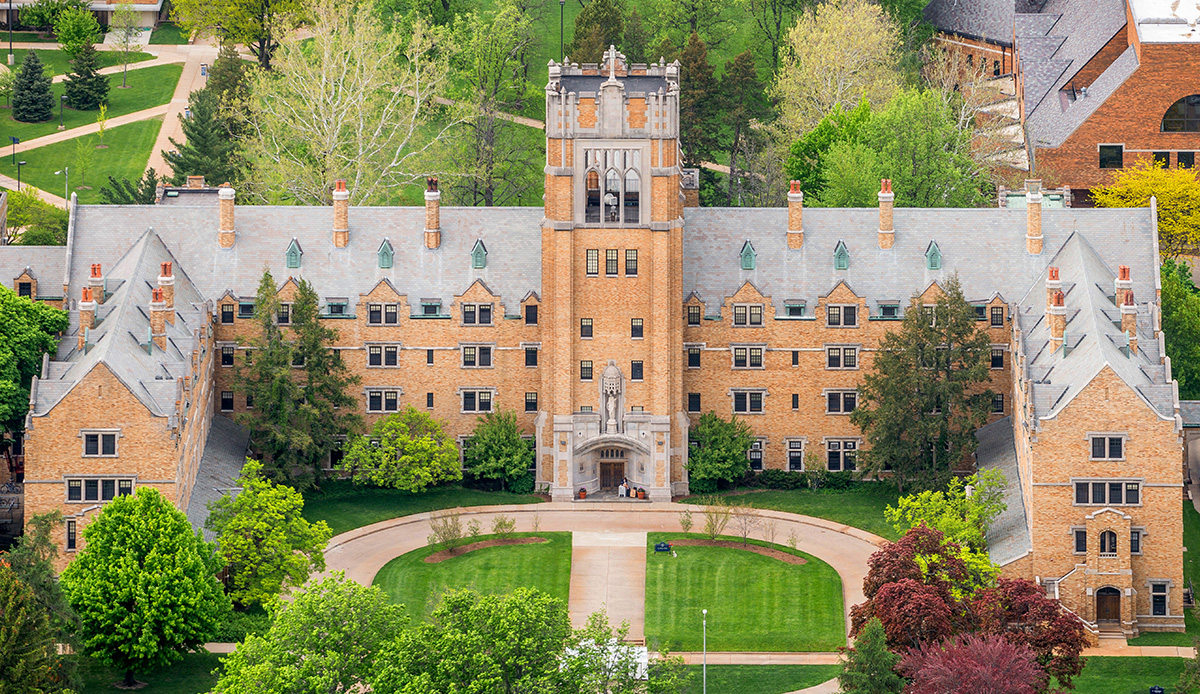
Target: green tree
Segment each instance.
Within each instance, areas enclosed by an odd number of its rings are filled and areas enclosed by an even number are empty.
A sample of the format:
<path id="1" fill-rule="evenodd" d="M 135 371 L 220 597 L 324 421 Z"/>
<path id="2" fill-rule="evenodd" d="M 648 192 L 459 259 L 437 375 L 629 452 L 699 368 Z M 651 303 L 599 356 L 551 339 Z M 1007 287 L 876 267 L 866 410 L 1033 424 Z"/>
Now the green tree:
<path id="1" fill-rule="evenodd" d="M 1007 507 L 1003 499 L 1007 481 L 1002 471 L 994 469 L 980 471 L 966 478 L 952 477 L 944 490 L 927 490 L 901 497 L 894 507 L 889 505 L 885 511 L 885 517 L 901 535 L 921 523 L 941 532 L 946 540 L 977 551 L 987 551 L 986 534 L 990 525 Z"/>
<path id="2" fill-rule="evenodd" d="M 724 106 L 720 85 L 709 62 L 707 46 L 698 34 L 692 33 L 680 56 L 680 89 L 679 98 L 680 146 L 684 166 L 699 166 L 702 162 L 711 161 L 713 153 L 717 150 L 721 115 Z"/>
<path id="3" fill-rule="evenodd" d="M 1112 184 L 1094 187 L 1091 194 L 1096 206 L 1110 208 L 1133 207 L 1149 207 L 1152 196 L 1156 201 L 1160 251 L 1164 258 L 1175 258 L 1200 244 L 1200 182 L 1195 169 L 1187 168 L 1170 169 L 1157 166 L 1151 159 L 1141 159 L 1130 168 L 1114 171 Z"/>
<path id="4" fill-rule="evenodd" d="M 299 280 L 289 315 L 291 327 L 286 332 L 277 323 L 280 307 L 277 288 L 269 270 L 265 270 L 258 289 L 255 318 L 260 330 L 250 342 L 252 348 L 237 366 L 236 387 L 256 404 L 254 408 L 238 415 L 237 420 L 250 431 L 252 448 L 261 456 L 265 475 L 274 481 L 289 481 L 302 487 L 315 483 L 322 474 L 322 463 L 340 442 L 340 437 L 357 432 L 361 426 L 361 418 L 350 409 L 356 402 L 347 389 L 360 380 L 351 374 L 338 353 L 331 348 L 337 338 L 337 331 L 321 325 L 318 313 L 318 299 L 310 284 L 304 279 Z"/>
<path id="5" fill-rule="evenodd" d="M 6 192 L 8 202 L 7 221 L 8 243 L 23 245 L 64 245 L 66 241 L 68 214 L 66 210 L 45 202 L 31 187 L 18 191 L 10 191 Z"/>
<path id="6" fill-rule="evenodd" d="M 621 48 L 629 63 L 648 63 L 653 59 L 648 56 L 652 36 L 647 28 L 641 15 L 634 9 L 626 20 Z"/>
<path id="7" fill-rule="evenodd" d="M 249 635 L 236 651 L 222 661 L 223 672 L 213 690 L 214 694 L 326 694 L 330 692 L 366 691 L 362 687 L 377 669 L 376 662 L 381 649 L 400 634 L 406 622 L 401 605 L 392 605 L 389 597 L 378 588 L 363 586 L 339 573 L 304 587 L 292 600 L 280 602 L 274 611 L 272 625 L 265 634 Z"/>
<path id="8" fill-rule="evenodd" d="M 528 442 L 524 439 L 515 414 L 511 409 L 497 412 L 490 412 L 478 418 L 468 445 L 463 453 L 464 467 L 475 479 L 496 480 L 511 492 L 528 493 L 533 490 L 533 480 L 529 472 L 535 460 L 535 454 Z"/>
<path id="9" fill-rule="evenodd" d="M 72 7 L 59 12 L 54 21 L 54 31 L 59 44 L 63 51 L 74 59 L 78 58 L 84 47 L 93 44 L 101 34 L 99 25 L 93 13 L 87 8 Z"/>
<path id="10" fill-rule="evenodd" d="M 695 444 L 689 450 L 687 467 L 690 488 L 693 493 L 705 493 L 715 491 L 718 481 L 733 482 L 741 479 L 749 469 L 748 452 L 753 442 L 749 425 L 735 417 L 727 421 L 712 411 L 701 415 L 696 427 L 689 433 Z"/>
<path id="11" fill-rule="evenodd" d="M 900 25 L 908 25 L 922 21 L 922 13 L 931 0 L 880 0 L 879 5 Z"/>
<path id="12" fill-rule="evenodd" d="M 573 63 L 591 62 L 598 63 L 603 61 L 603 53 L 611 45 L 620 46 L 625 33 L 625 3 L 621 0 L 592 0 L 576 15 L 572 42 L 566 46 L 566 55 Z"/>
<path id="13" fill-rule="evenodd" d="M 4 557 L 0 556 L 0 618 L 0 689 L 7 694 L 54 694 L 71 691 L 60 675 L 59 657 L 56 653 L 54 631 L 49 624 L 46 612 L 31 590 L 7 564 Z"/>
<path id="14" fill-rule="evenodd" d="M 656 33 L 670 38 L 679 43 L 685 43 L 689 35 L 696 34 L 708 45 L 715 47 L 720 46 L 729 33 L 733 25 L 724 17 L 729 4 L 728 0 L 653 0 L 650 4 L 652 24 Z"/>
<path id="15" fill-rule="evenodd" d="M 137 49 L 139 44 L 137 40 L 141 30 L 139 15 L 129 0 L 124 0 L 117 3 L 115 11 L 113 12 L 111 28 L 115 36 L 114 44 L 121 53 L 121 60 L 123 68 L 121 88 L 127 88 L 127 71 L 129 62 L 129 54 Z"/>
<path id="16" fill-rule="evenodd" d="M 230 135 L 229 129 L 219 113 L 219 97 L 209 87 L 191 92 L 189 99 L 190 118 L 179 115 L 185 138 L 182 144 L 169 137 L 176 154 L 163 153 L 163 158 L 172 169 L 171 184 L 184 186 L 188 175 L 202 175 L 209 183 L 218 184 L 239 180 L 235 164 L 237 153 L 237 143 Z"/>
<path id="17" fill-rule="evenodd" d="M 200 648 L 213 634 L 218 616 L 230 608 L 215 575 L 220 564 L 212 549 L 190 525 L 185 515 L 155 488 L 142 485 L 134 495 L 117 496 L 83 529 L 84 547 L 62 574 L 63 588 L 73 609 L 81 618 L 80 636 L 85 652 L 106 665 L 125 672 L 125 686 L 135 685 L 134 673 L 164 667 L 183 658 L 184 653 Z"/>
<path id="18" fill-rule="evenodd" d="M 1172 374 L 1178 382 L 1180 399 L 1200 399 L 1200 292 L 1193 282 L 1190 269 L 1185 263 L 1168 260 L 1163 263 L 1161 270 L 1161 287 L 1162 329 L 1165 336 L 1167 354 L 1171 359 Z"/>
<path id="19" fill-rule="evenodd" d="M 249 93 L 248 65 L 237 52 L 235 44 L 225 40 L 222 44 L 217 57 L 209 71 L 205 90 L 213 93 L 217 98 L 219 115 L 230 134 L 235 137 L 244 134 L 247 115 L 246 111 Z"/>
<path id="20" fill-rule="evenodd" d="M 68 329 L 68 317 L 66 312 L 18 295 L 6 286 L 0 288 L 0 422 L 10 431 L 18 431 L 28 409 L 31 379 L 40 372 L 43 354 L 53 352 L 57 346 L 56 334 Z"/>
<path id="21" fill-rule="evenodd" d="M 457 449 L 452 439 L 445 433 L 443 422 L 422 411 L 406 405 L 401 411 L 378 420 L 367 435 L 360 436 L 351 443 L 342 460 L 342 469 L 348 471 L 356 482 L 416 492 L 444 482 L 459 480 L 462 476 Z"/>
<path id="22" fill-rule="evenodd" d="M 848 110 L 841 105 L 835 106 L 831 112 L 825 115 L 815 127 L 790 145 L 789 156 L 785 164 L 785 171 L 789 179 L 800 181 L 802 191 L 812 199 L 820 199 L 831 173 L 826 171 L 826 156 L 835 144 L 855 141 L 863 125 L 871 118 L 871 105 L 864 97 L 854 109 Z M 872 181 L 870 191 L 875 191 L 876 182 Z M 846 189 L 843 184 L 840 189 Z"/>
<path id="23" fill-rule="evenodd" d="M 862 429 L 870 448 L 860 454 L 860 470 L 877 474 L 887 469 L 901 492 L 910 481 L 927 490 L 947 483 L 952 470 L 976 450 L 975 431 L 985 423 L 991 410 L 992 391 L 981 388 L 989 381 L 991 344 L 988 334 L 977 326 L 974 307 L 965 300 L 957 274 L 941 285 L 934 305 L 926 305 L 920 296 L 914 296 L 898 329 L 886 332 L 875 355 L 873 372 L 865 374 L 859 387 L 860 401 L 850 421 Z"/>
<path id="24" fill-rule="evenodd" d="M 602 610 L 588 615 L 584 626 L 569 636 L 562 662 L 561 681 L 556 691 L 577 694 L 681 694 L 691 690 L 695 677 L 680 657 L 663 652 L 648 663 L 648 676 L 645 681 L 638 678 L 640 668 L 637 648 L 628 643 L 629 622 L 622 622 L 616 629 L 610 624 L 606 613 Z"/>
<path id="25" fill-rule="evenodd" d="M 839 686 L 844 694 L 900 694 L 904 687 L 904 681 L 895 670 L 902 657 L 888 650 L 885 632 L 879 618 L 872 617 L 856 637 L 853 647 L 844 650 L 841 664 L 842 670 L 838 677 Z"/>
<path id="26" fill-rule="evenodd" d="M 240 490 L 235 495 L 225 494 L 211 503 L 206 527 L 216 533 L 218 552 L 229 572 L 229 595 L 234 602 L 245 606 L 269 604 L 280 596 L 283 591 L 302 585 L 311 573 L 325 570 L 324 548 L 332 533 L 326 522 L 309 523 L 302 515 L 304 502 L 301 494 L 291 487 L 275 484 L 263 477 L 261 463 L 252 459 L 247 461 L 235 485 Z"/>
<path id="27" fill-rule="evenodd" d="M 787 33 L 794 21 L 795 16 L 803 9 L 814 4 L 813 0 L 738 0 L 753 19 L 758 32 L 769 48 L 770 54 L 770 65 L 772 72 L 779 68 L 780 56 Z"/>
<path id="28" fill-rule="evenodd" d="M 91 189 L 86 184 L 86 177 L 95 159 L 95 147 L 93 139 L 89 137 L 81 137 L 74 140 L 75 155 L 72 161 L 72 170 L 77 177 L 78 181 L 77 189 Z"/>
<path id="29" fill-rule="evenodd" d="M 0 97 L 4 98 L 7 105 L 11 105 L 16 75 L 11 69 L 6 66 L 0 66 L 0 82 Z"/>
<path id="30" fill-rule="evenodd" d="M 30 50 L 23 60 L 13 84 L 12 115 L 15 120 L 25 122 L 41 122 L 49 120 L 53 117 L 53 109 L 55 98 L 51 90 L 51 78 L 46 75 L 43 64 L 34 51 Z"/>
<path id="31" fill-rule="evenodd" d="M 729 156 L 728 194 L 726 204 L 730 206 L 743 204 L 741 192 L 744 174 L 739 167 L 739 155 L 745 144 L 744 139 L 748 136 L 753 122 L 763 120 L 768 116 L 769 106 L 766 99 L 765 86 L 758 78 L 757 69 L 752 52 L 748 50 L 725 64 L 725 73 L 721 83 L 725 108 L 721 109 L 725 128 L 730 132 L 726 142 L 726 150 Z"/>
<path id="32" fill-rule="evenodd" d="M 99 193 L 102 204 L 126 205 L 145 205 L 154 204 L 157 199 L 157 186 L 160 178 L 151 166 L 136 183 L 131 183 L 126 177 L 118 181 L 110 175 L 108 179 L 110 185 L 100 188 Z"/>
<path id="33" fill-rule="evenodd" d="M 30 4 L 20 6 L 19 23 L 23 26 L 49 32 L 56 24 L 57 18 L 62 12 L 72 9 L 88 10 L 88 0 L 37 0 Z"/>
<path id="34" fill-rule="evenodd" d="M 171 4 L 171 18 L 190 34 L 218 34 L 223 41 L 246 45 L 264 70 L 271 70 L 274 55 L 280 44 L 280 39 L 303 18 L 311 8 L 311 4 L 302 0 L 221 0 L 215 3 L 204 0 L 174 0 Z"/>

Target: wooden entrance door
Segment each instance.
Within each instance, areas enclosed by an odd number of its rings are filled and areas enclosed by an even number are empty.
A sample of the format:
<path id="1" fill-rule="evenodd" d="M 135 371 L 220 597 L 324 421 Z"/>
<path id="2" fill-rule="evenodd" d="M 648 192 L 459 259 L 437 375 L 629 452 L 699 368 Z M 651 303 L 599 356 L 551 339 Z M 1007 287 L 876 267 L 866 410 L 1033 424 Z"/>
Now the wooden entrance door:
<path id="1" fill-rule="evenodd" d="M 624 462 L 600 462 L 600 486 L 603 488 L 615 488 L 620 484 L 624 474 Z"/>
<path id="2" fill-rule="evenodd" d="M 1097 621 L 1116 622 L 1120 621 L 1120 592 L 1114 588 L 1102 588 L 1096 592 Z"/>

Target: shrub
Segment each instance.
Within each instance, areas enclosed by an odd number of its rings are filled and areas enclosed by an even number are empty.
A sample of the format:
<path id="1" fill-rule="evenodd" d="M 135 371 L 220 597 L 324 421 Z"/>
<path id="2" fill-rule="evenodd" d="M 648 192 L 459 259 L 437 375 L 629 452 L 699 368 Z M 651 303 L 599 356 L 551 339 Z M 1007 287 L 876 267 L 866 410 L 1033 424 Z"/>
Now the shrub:
<path id="1" fill-rule="evenodd" d="M 679 522 L 681 529 L 684 533 L 689 533 L 693 527 L 694 523 L 690 510 L 685 509 L 684 511 L 679 514 Z"/>
<path id="2" fill-rule="evenodd" d="M 515 519 L 506 515 L 499 515 L 493 520 L 492 527 L 492 532 L 502 539 L 510 538 L 515 530 Z"/>
<path id="3" fill-rule="evenodd" d="M 715 540 L 724 530 L 731 518 L 732 510 L 726 501 L 718 497 L 707 499 L 703 508 L 704 520 L 703 532 L 708 539 Z"/>
<path id="4" fill-rule="evenodd" d="M 529 494 L 533 493 L 535 484 L 535 476 L 533 472 L 527 471 L 525 473 L 509 479 L 507 483 L 508 491 L 517 494 Z"/>
<path id="5" fill-rule="evenodd" d="M 443 511 L 433 514 L 430 519 L 431 532 L 427 539 L 430 545 L 441 545 L 452 553 L 457 549 L 463 537 L 462 513 L 458 511 Z"/>
<path id="6" fill-rule="evenodd" d="M 217 625 L 211 641 L 219 643 L 235 643 L 243 641 L 248 635 L 265 633 L 270 628 L 272 621 L 270 615 L 262 610 L 255 610 L 243 612 L 230 610 Z"/>
<path id="7" fill-rule="evenodd" d="M 717 492 L 717 480 L 708 478 L 689 478 L 689 489 L 692 494 L 711 494 Z"/>

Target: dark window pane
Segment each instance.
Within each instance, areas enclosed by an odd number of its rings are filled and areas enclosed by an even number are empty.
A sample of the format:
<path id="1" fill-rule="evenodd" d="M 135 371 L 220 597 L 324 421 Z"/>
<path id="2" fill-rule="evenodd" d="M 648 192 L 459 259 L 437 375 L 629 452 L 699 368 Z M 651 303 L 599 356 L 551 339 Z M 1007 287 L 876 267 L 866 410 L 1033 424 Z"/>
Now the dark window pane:
<path id="1" fill-rule="evenodd" d="M 857 326 L 857 306 L 845 306 L 843 309 L 843 322 L 845 326 Z"/>
<path id="2" fill-rule="evenodd" d="M 77 528 L 76 521 L 72 520 L 66 522 L 66 535 L 67 549 L 72 550 L 77 548 Z"/>
<path id="3" fill-rule="evenodd" d="M 132 480 L 126 479 L 118 480 L 118 488 L 117 492 L 118 496 L 129 495 L 132 493 Z"/>
<path id="4" fill-rule="evenodd" d="M 1087 534 L 1085 530 L 1076 530 L 1074 534 L 1075 540 L 1075 553 L 1086 553 L 1087 549 Z"/>
<path id="5" fill-rule="evenodd" d="M 382 323 L 382 305 L 378 304 L 369 304 L 368 309 L 368 322 L 371 324 L 378 324 Z"/>
<path id="6" fill-rule="evenodd" d="M 224 324 L 232 324 L 234 321 L 234 306 L 231 304 L 227 304 L 221 306 L 221 322 Z"/>
<path id="7" fill-rule="evenodd" d="M 108 456 L 116 455 L 116 434 L 103 434 L 101 437 L 101 450 L 103 455 Z"/>
<path id="8" fill-rule="evenodd" d="M 1180 168 L 1189 169 L 1194 168 L 1195 154 L 1194 152 L 1189 151 L 1187 152 L 1178 152 L 1176 156 L 1177 160 L 1177 167 Z"/>
<path id="9" fill-rule="evenodd" d="M 827 394 L 827 412 L 839 412 L 841 400 L 840 393 L 832 392 Z"/>
<path id="10" fill-rule="evenodd" d="M 485 346 L 479 348 L 479 365 L 482 367 L 486 367 L 491 366 L 491 347 Z"/>
<path id="11" fill-rule="evenodd" d="M 1075 502 L 1078 504 L 1085 504 L 1089 503 L 1089 487 L 1087 482 L 1075 482 Z"/>
<path id="12" fill-rule="evenodd" d="M 1092 482 L 1092 504 L 1100 504 L 1105 503 L 1105 496 L 1106 486 L 1104 482 Z"/>
<path id="13" fill-rule="evenodd" d="M 382 411 L 382 391 L 370 391 L 368 394 L 368 411 Z"/>
<path id="14" fill-rule="evenodd" d="M 115 495 L 116 481 L 112 479 L 101 480 L 101 500 L 107 501 L 113 499 Z"/>
<path id="15" fill-rule="evenodd" d="M 1125 504 L 1135 505 L 1140 503 L 1140 487 L 1138 483 L 1126 483 L 1125 490 Z"/>
<path id="16" fill-rule="evenodd" d="M 1156 167 L 1163 168 L 1169 168 L 1170 157 L 1169 152 L 1163 151 L 1153 152 L 1153 160 Z"/>
<path id="17" fill-rule="evenodd" d="M 758 392 L 749 393 L 750 399 L 750 412 L 762 412 L 762 393 Z"/>
<path id="18" fill-rule="evenodd" d="M 85 446 L 85 455 L 99 455 L 99 434 L 85 434 L 84 438 Z"/>
<path id="19" fill-rule="evenodd" d="M 1130 550 L 1133 555 L 1141 552 L 1140 543 L 1140 531 L 1131 531 L 1130 540 Z"/>
<path id="20" fill-rule="evenodd" d="M 88 501 L 95 501 L 99 499 L 99 484 L 98 480 L 92 479 L 84 481 L 84 499 Z"/>
<path id="21" fill-rule="evenodd" d="M 688 348 L 688 366 L 691 368 L 696 368 L 700 367 L 700 348 Z"/>
<path id="22" fill-rule="evenodd" d="M 385 355 L 384 364 L 386 366 L 396 366 L 398 362 L 398 351 L 396 347 L 387 347 L 384 351 L 384 357 Z"/>
<path id="23" fill-rule="evenodd" d="M 68 488 L 67 492 L 68 500 L 73 501 L 79 501 L 82 497 L 82 480 L 68 480 Z"/>
<path id="24" fill-rule="evenodd" d="M 434 395 L 432 392 L 428 392 L 426 398 L 426 408 L 434 408 Z"/>
<path id="25" fill-rule="evenodd" d="M 1123 458 L 1123 439 L 1117 437 L 1109 438 L 1109 459 L 1119 459 Z"/>
<path id="26" fill-rule="evenodd" d="M 1004 307 L 991 307 L 991 318 L 990 322 L 993 327 L 1001 327 L 1004 323 Z"/>
<path id="27" fill-rule="evenodd" d="M 745 412 L 747 409 L 747 402 L 746 393 L 742 392 L 734 392 L 734 410 L 737 412 Z"/>
<path id="28" fill-rule="evenodd" d="M 525 395 L 525 412 L 536 412 L 538 408 L 537 403 L 537 392 L 527 392 Z"/>
<path id="29" fill-rule="evenodd" d="M 481 305 L 478 307 L 479 317 L 479 324 L 486 325 L 492 324 L 492 305 Z"/>
<path id="30" fill-rule="evenodd" d="M 1115 169 L 1123 167 L 1123 145 L 1099 145 L 1099 167 L 1103 169 Z"/>
<path id="31" fill-rule="evenodd" d="M 476 324 L 476 305 L 468 304 L 463 306 L 463 324 Z"/>
<path id="32" fill-rule="evenodd" d="M 643 379 L 643 361 L 631 361 L 631 380 L 639 381 Z"/>
<path id="33" fill-rule="evenodd" d="M 475 411 L 476 407 L 476 403 L 475 392 L 471 391 L 465 391 L 463 394 L 463 405 L 462 409 L 465 411 Z"/>
<path id="34" fill-rule="evenodd" d="M 827 306 L 827 325 L 834 326 L 841 326 L 841 306 Z"/>
<path id="35" fill-rule="evenodd" d="M 377 346 L 372 346 L 368 348 L 369 362 L 368 362 L 370 366 L 378 366 L 382 365 L 382 348 Z"/>
<path id="36" fill-rule="evenodd" d="M 434 350 L 430 349 L 427 349 L 427 364 L 432 365 L 434 362 Z"/>
<path id="37" fill-rule="evenodd" d="M 398 307 L 394 304 L 389 304 L 385 306 L 385 324 L 396 324 L 398 317 Z"/>
<path id="38" fill-rule="evenodd" d="M 701 401 L 699 393 L 688 393 L 688 412 L 699 412 L 701 408 Z"/>
<path id="39" fill-rule="evenodd" d="M 525 353 L 525 365 L 529 367 L 536 367 L 538 364 L 538 350 L 535 348 L 526 348 Z"/>
<path id="40" fill-rule="evenodd" d="M 1106 453 L 1105 446 L 1107 440 L 1103 437 L 1092 437 L 1092 458 L 1097 459 L 1101 459 L 1105 457 Z"/>
<path id="41" fill-rule="evenodd" d="M 1108 499 L 1108 503 L 1113 504 L 1122 504 L 1122 491 L 1123 483 L 1117 482 L 1109 483 Z"/>
<path id="42" fill-rule="evenodd" d="M 697 326 L 701 324 L 701 306 L 688 306 L 687 315 L 688 325 Z"/>
<path id="43" fill-rule="evenodd" d="M 1153 605 L 1152 614 L 1155 616 L 1165 616 L 1167 613 L 1167 595 L 1153 595 Z"/>

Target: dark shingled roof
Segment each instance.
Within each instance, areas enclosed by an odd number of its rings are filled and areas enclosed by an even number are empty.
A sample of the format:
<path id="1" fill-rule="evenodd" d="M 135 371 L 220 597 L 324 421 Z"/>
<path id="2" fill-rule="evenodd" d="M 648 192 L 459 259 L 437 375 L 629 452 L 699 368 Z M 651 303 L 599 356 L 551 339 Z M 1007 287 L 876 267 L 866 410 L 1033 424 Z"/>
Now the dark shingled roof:
<path id="1" fill-rule="evenodd" d="M 1007 46 L 1012 46 L 1013 24 L 1017 4 L 1025 4 L 1018 0 L 933 0 L 924 8 L 923 15 L 926 20 L 941 31 L 969 37 L 985 39 Z"/>
<path id="2" fill-rule="evenodd" d="M 976 437 L 979 443 L 976 453 L 978 470 L 998 469 L 1004 474 L 1006 483 L 1004 498 L 1006 509 L 993 521 L 986 534 L 990 559 L 998 565 L 1003 566 L 1024 556 L 1031 551 L 1031 535 L 1025 506 L 1015 448 L 1012 416 L 1009 416 L 976 430 Z"/>
<path id="3" fill-rule="evenodd" d="M 646 93 L 669 90 L 670 86 L 666 78 L 661 76 L 629 76 L 625 77 L 617 77 L 616 81 L 623 84 L 626 93 Z M 563 75 L 560 79 L 564 91 L 577 93 L 588 92 L 599 92 L 603 83 L 608 80 L 607 74 L 603 75 Z"/>
<path id="4" fill-rule="evenodd" d="M 216 534 L 203 528 L 209 514 L 208 504 L 227 493 L 236 493 L 239 489 L 234 486 L 234 481 L 240 473 L 244 464 L 248 447 L 249 433 L 225 416 L 212 416 L 211 427 L 186 511 L 187 518 L 194 528 L 202 531 L 206 540 L 212 542 Z"/>

